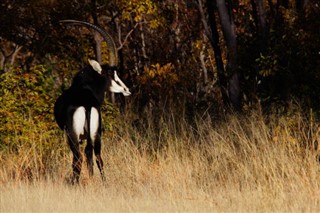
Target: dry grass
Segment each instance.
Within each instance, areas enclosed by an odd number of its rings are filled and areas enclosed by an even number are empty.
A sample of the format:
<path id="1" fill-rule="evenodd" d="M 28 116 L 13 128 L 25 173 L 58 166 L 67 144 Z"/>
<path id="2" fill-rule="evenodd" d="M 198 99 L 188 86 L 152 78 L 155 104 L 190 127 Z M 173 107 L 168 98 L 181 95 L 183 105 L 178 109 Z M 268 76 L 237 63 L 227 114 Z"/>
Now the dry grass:
<path id="1" fill-rule="evenodd" d="M 96 169 L 94 178 L 89 179 L 84 165 L 80 186 L 69 186 L 64 183 L 64 178 L 70 174 L 71 156 L 65 144 L 57 144 L 47 158 L 39 149 L 39 142 L 35 141 L 34 146 L 22 147 L 18 154 L 2 154 L 0 160 L 0 212 L 121 212 L 125 211 L 162 212 L 206 212 L 235 211 L 239 212 L 302 211 L 320 211 L 320 192 L 319 165 L 315 151 L 306 145 L 315 143 L 318 137 L 318 126 L 298 116 L 283 120 L 279 119 L 267 125 L 256 116 L 250 116 L 245 118 L 231 117 L 218 125 L 213 125 L 207 121 L 200 121 L 192 127 L 183 122 L 178 122 L 172 119 L 166 122 L 161 122 L 157 137 L 151 127 L 138 131 L 132 127 L 124 126 L 104 140 L 103 156 L 106 164 L 107 180 L 105 184 L 101 182 Z"/>

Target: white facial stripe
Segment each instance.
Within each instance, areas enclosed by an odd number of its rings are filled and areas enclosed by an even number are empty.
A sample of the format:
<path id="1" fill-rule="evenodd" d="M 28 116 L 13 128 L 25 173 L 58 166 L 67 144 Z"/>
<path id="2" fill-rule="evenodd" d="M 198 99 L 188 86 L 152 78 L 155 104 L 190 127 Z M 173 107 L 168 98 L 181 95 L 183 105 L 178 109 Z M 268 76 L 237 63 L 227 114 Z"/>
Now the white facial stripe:
<path id="1" fill-rule="evenodd" d="M 124 88 L 122 87 L 113 80 L 111 80 L 111 85 L 109 89 L 110 91 L 116 93 L 120 93 L 124 92 Z"/>
<path id="2" fill-rule="evenodd" d="M 91 108 L 90 123 L 90 135 L 92 142 L 94 142 L 96 138 L 96 135 L 98 131 L 99 125 L 99 113 L 97 109 L 95 108 Z"/>
<path id="3" fill-rule="evenodd" d="M 118 76 L 116 71 L 114 71 L 114 79 L 118 84 L 124 88 L 124 90 L 130 91 L 129 90 L 126 86 L 121 80 Z"/>
<path id="4" fill-rule="evenodd" d="M 86 120 L 85 109 L 84 107 L 81 107 L 77 108 L 73 115 L 73 129 L 75 132 L 78 138 L 78 143 L 80 140 L 80 135 L 83 135 L 84 133 L 85 128 L 86 124 Z"/>
<path id="5" fill-rule="evenodd" d="M 129 96 L 131 93 L 127 87 L 126 86 L 121 80 L 118 76 L 116 71 L 114 71 L 114 78 L 115 82 L 119 85 L 118 86 L 122 87 L 122 91 L 119 92 L 122 92 L 124 96 Z"/>

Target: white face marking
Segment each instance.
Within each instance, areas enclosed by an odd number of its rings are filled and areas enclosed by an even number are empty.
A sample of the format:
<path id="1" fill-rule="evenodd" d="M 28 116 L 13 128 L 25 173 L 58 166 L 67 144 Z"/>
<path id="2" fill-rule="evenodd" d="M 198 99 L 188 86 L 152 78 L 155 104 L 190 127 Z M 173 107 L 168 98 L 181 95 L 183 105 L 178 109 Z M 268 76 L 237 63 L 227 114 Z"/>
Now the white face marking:
<path id="1" fill-rule="evenodd" d="M 90 123 L 90 136 L 92 141 L 94 142 L 94 141 L 96 137 L 97 131 L 98 133 L 99 123 L 99 113 L 97 109 L 95 108 L 91 108 Z"/>
<path id="2" fill-rule="evenodd" d="M 129 96 L 131 93 L 124 83 L 121 80 L 118 76 L 116 71 L 114 71 L 114 80 L 111 81 L 110 91 L 116 93 L 121 93 L 125 96 Z"/>
<path id="3" fill-rule="evenodd" d="M 109 89 L 111 92 L 118 93 L 122 93 L 124 90 L 124 88 L 119 85 L 113 80 L 111 80 L 111 85 Z"/>
<path id="4" fill-rule="evenodd" d="M 73 115 L 73 129 L 75 132 L 78 138 L 78 141 L 80 141 L 80 135 L 84 135 L 85 130 L 86 126 L 86 120 L 85 109 L 84 107 L 80 107 L 76 109 Z"/>
<path id="5" fill-rule="evenodd" d="M 102 69 L 100 65 L 97 61 L 89 59 L 88 58 L 89 63 L 95 71 L 97 71 L 100 75 L 102 71 Z"/>

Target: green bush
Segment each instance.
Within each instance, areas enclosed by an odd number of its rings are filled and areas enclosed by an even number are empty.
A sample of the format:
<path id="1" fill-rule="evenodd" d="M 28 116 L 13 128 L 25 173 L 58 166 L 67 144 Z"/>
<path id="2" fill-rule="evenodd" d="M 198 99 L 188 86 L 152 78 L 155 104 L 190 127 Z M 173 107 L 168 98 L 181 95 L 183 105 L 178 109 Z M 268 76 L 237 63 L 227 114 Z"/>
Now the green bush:
<path id="1" fill-rule="evenodd" d="M 24 71 L 21 68 L 13 67 L 8 71 L 0 75 L 0 102 L 2 103 L 0 106 L 0 149 L 2 150 L 6 149 L 15 150 L 22 144 L 32 143 L 37 138 L 53 134 L 55 127 L 53 116 L 53 101 L 52 94 L 54 83 L 53 78 L 51 74 L 51 70 L 41 65 L 39 65 L 31 68 L 29 72 Z"/>
<path id="2" fill-rule="evenodd" d="M 0 75 L 0 102 L 2 103 L 0 106 L 0 151 L 18 151 L 19 147 L 27 144 L 31 145 L 36 142 L 40 142 L 39 139 L 42 138 L 41 145 L 50 149 L 52 141 L 51 137 L 56 139 L 58 135 L 62 141 L 61 134 L 57 134 L 60 130 L 54 120 L 53 112 L 54 104 L 60 90 L 59 90 L 57 85 L 55 85 L 55 78 L 51 71 L 51 69 L 42 65 L 32 66 L 29 72 L 23 70 L 17 67 L 13 67 L 7 72 Z M 104 130 L 112 130 L 112 126 L 114 125 L 115 116 L 118 115 L 118 111 L 109 103 L 104 105 L 103 109 Z"/>

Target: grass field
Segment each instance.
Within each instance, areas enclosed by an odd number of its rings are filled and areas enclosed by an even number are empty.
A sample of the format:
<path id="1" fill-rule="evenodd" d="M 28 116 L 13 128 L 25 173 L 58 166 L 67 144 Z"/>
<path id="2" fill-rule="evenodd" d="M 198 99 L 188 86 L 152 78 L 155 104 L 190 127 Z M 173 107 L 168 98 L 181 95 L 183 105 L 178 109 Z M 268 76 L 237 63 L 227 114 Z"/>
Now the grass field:
<path id="1" fill-rule="evenodd" d="M 63 140 L 62 133 L 54 140 L 50 153 L 39 144 L 47 144 L 49 139 L 42 137 L 35 138 L 33 145 L 20 146 L 17 153 L 0 153 L 0 212 L 169 212 L 219 212 L 223 211 L 250 212 L 316 212 L 320 211 L 320 184 L 318 155 L 313 146 L 317 146 L 319 126 L 309 119 L 304 119 L 298 115 L 289 118 L 283 117 L 269 120 L 267 124 L 256 115 L 242 117 L 232 116 L 219 123 L 200 119 L 192 126 L 182 121 L 178 122 L 173 119 L 160 123 L 158 134 L 154 133 L 154 127 L 148 126 L 143 130 L 125 126 L 119 127 L 112 133 L 105 133 L 103 151 L 107 180 L 102 184 L 96 167 L 93 179 L 88 177 L 86 166 L 84 164 L 79 186 L 70 186 L 65 183 L 65 178 L 71 174 L 71 155 L 66 144 L 57 142 Z"/>

